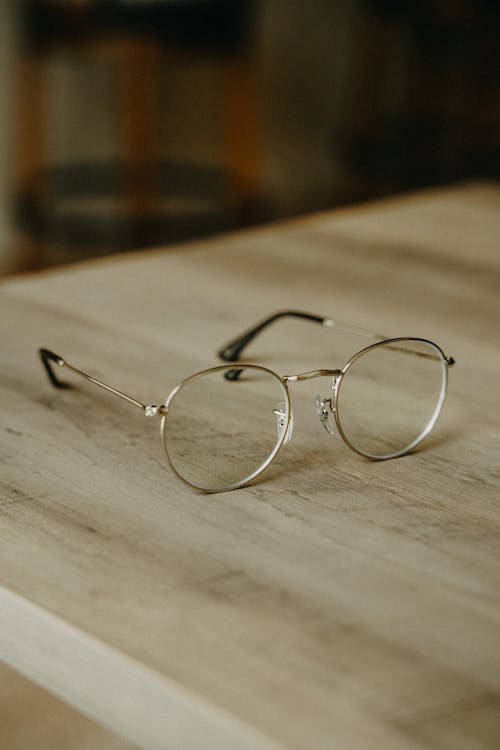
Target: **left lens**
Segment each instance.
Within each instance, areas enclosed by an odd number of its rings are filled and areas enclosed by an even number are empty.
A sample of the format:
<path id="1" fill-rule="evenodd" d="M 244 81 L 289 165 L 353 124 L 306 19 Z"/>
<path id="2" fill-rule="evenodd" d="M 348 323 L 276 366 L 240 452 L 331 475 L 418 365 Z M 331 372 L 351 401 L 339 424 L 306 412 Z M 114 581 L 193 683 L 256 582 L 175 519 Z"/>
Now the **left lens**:
<path id="1" fill-rule="evenodd" d="M 279 449 L 284 439 L 289 418 L 289 397 L 285 385 L 275 373 L 257 366 L 228 365 L 199 373 L 184 381 L 173 393 L 167 403 L 167 411 L 162 427 L 164 446 L 170 462 L 175 472 L 192 486 L 207 491 L 220 491 L 237 487 L 247 483 L 268 465 Z M 226 379 L 227 372 L 240 373 L 236 379 Z"/>
<path id="2" fill-rule="evenodd" d="M 365 350 L 356 357 L 346 369 L 340 383 L 337 395 L 337 420 L 342 433 L 351 447 L 370 458 L 383 459 L 402 455 L 417 445 L 432 428 L 440 412 L 445 395 L 447 374 L 444 357 L 440 349 L 430 342 L 420 339 L 397 339 L 378 344 Z"/>

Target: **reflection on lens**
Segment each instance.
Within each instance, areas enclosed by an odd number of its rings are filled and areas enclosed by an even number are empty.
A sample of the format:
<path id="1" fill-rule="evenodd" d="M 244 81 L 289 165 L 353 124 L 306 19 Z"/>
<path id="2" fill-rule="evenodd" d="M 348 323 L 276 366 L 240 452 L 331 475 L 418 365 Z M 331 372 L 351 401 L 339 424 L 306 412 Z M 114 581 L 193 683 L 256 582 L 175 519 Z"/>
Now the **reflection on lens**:
<path id="1" fill-rule="evenodd" d="M 435 423 L 441 409 L 446 387 L 446 368 L 440 350 L 428 341 L 404 339 L 377 346 L 360 355 L 346 370 L 339 387 L 337 405 L 337 416 L 343 433 L 354 449 L 372 458 L 389 458 L 405 453 L 419 443 Z"/>
<path id="2" fill-rule="evenodd" d="M 170 399 L 163 427 L 164 445 L 171 464 L 180 477 L 195 487 L 210 491 L 224 490 L 250 481 L 275 455 L 284 439 L 289 416 L 289 400 L 286 388 L 277 375 L 261 367 L 238 365 L 239 377 L 233 380 L 226 379 L 225 374 L 236 367 L 230 365 L 196 375 L 183 383 Z"/>

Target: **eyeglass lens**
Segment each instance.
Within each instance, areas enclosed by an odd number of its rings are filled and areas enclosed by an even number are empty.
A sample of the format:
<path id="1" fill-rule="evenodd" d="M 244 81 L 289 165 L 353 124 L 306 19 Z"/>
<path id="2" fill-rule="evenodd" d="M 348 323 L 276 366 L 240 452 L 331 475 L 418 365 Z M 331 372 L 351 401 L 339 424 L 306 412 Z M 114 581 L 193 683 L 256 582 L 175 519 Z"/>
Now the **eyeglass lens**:
<path id="1" fill-rule="evenodd" d="M 229 380 L 224 377 L 228 370 L 234 370 L 234 366 L 200 374 L 186 381 L 170 400 L 163 430 L 164 445 L 171 464 L 177 473 L 191 485 L 207 491 L 223 490 L 247 481 L 270 461 L 284 440 L 288 419 L 288 397 L 282 381 L 274 374 L 258 367 L 237 366 L 240 373 L 237 379 Z"/>
<path id="2" fill-rule="evenodd" d="M 406 339 L 391 343 L 378 345 L 354 360 L 345 373 L 339 387 L 337 403 L 337 414 L 343 433 L 353 448 L 371 458 L 384 458 L 393 457 L 409 450 L 419 442 L 432 427 L 439 414 L 445 394 L 446 382 L 446 368 L 440 351 L 430 342 Z"/>

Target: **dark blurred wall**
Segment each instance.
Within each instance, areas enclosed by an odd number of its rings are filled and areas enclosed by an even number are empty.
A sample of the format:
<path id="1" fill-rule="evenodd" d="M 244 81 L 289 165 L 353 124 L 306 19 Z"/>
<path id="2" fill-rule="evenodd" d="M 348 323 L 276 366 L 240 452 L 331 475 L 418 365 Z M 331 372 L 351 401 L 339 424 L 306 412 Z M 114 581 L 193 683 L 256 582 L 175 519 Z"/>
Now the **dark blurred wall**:
<path id="1" fill-rule="evenodd" d="M 341 199 L 352 200 L 476 177 L 500 178 L 500 4 L 491 0 L 443 0 L 439 2 L 402 3 L 385 0 L 366 0 L 356 33 L 344 84 L 345 97 L 337 126 L 332 133 L 332 147 L 338 158 L 337 196 Z"/>
<path id="2" fill-rule="evenodd" d="M 47 263 L 149 244 L 167 243 L 261 221 L 424 186 L 472 178 L 500 178 L 500 4 L 483 0 L 446 0 L 408 4 L 378 0 L 329 1 L 267 0 L 255 4 L 246 19 L 248 40 L 232 68 L 220 56 L 198 51 L 181 39 L 162 46 L 155 59 L 154 129 L 159 138 L 154 151 L 161 194 L 155 205 L 162 211 L 145 215 L 130 234 L 121 219 L 124 203 L 117 193 L 122 155 L 120 91 L 115 58 L 60 46 L 46 58 L 44 105 L 48 123 L 44 146 L 43 196 L 22 196 L 29 213 L 8 213 L 21 194 L 12 173 L 16 134 L 23 128 L 17 110 L 12 104 L 24 31 L 15 40 L 13 10 L 23 4 L 0 4 L 1 106 L 0 261 L 10 256 L 14 269 L 22 251 L 22 234 L 30 231 L 36 247 L 46 226 L 56 227 L 58 242 L 45 256 Z M 228 152 L 228 80 L 232 80 L 231 106 L 232 141 L 239 144 L 247 176 L 253 192 L 248 202 L 226 178 L 234 158 Z M 121 3 L 106 2 L 110 14 Z M 103 231 L 94 248 L 87 243 Z M 197 6 L 187 1 L 183 13 Z"/>

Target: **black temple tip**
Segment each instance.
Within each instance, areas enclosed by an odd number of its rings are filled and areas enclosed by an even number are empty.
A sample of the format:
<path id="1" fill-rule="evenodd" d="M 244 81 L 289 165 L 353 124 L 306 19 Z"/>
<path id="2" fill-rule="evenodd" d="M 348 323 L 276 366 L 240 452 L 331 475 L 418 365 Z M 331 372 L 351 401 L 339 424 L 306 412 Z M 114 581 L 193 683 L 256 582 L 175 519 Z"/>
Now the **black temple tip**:
<path id="1" fill-rule="evenodd" d="M 63 358 L 48 349 L 40 348 L 39 353 L 40 356 L 50 381 L 55 388 L 67 388 L 72 387 L 67 383 L 60 380 L 55 374 L 52 363 L 54 361 L 58 366 L 64 363 Z"/>
<path id="2" fill-rule="evenodd" d="M 239 368 L 235 368 L 233 369 L 227 370 L 224 374 L 225 379 L 230 381 L 234 381 L 238 380 L 238 379 L 243 371 L 244 370 Z"/>
<path id="3" fill-rule="evenodd" d="M 237 361 L 241 352 L 243 348 L 247 345 L 248 341 L 246 337 L 242 339 L 240 338 L 237 340 L 228 344 L 222 349 L 217 352 L 218 355 L 222 360 L 230 362 Z"/>

